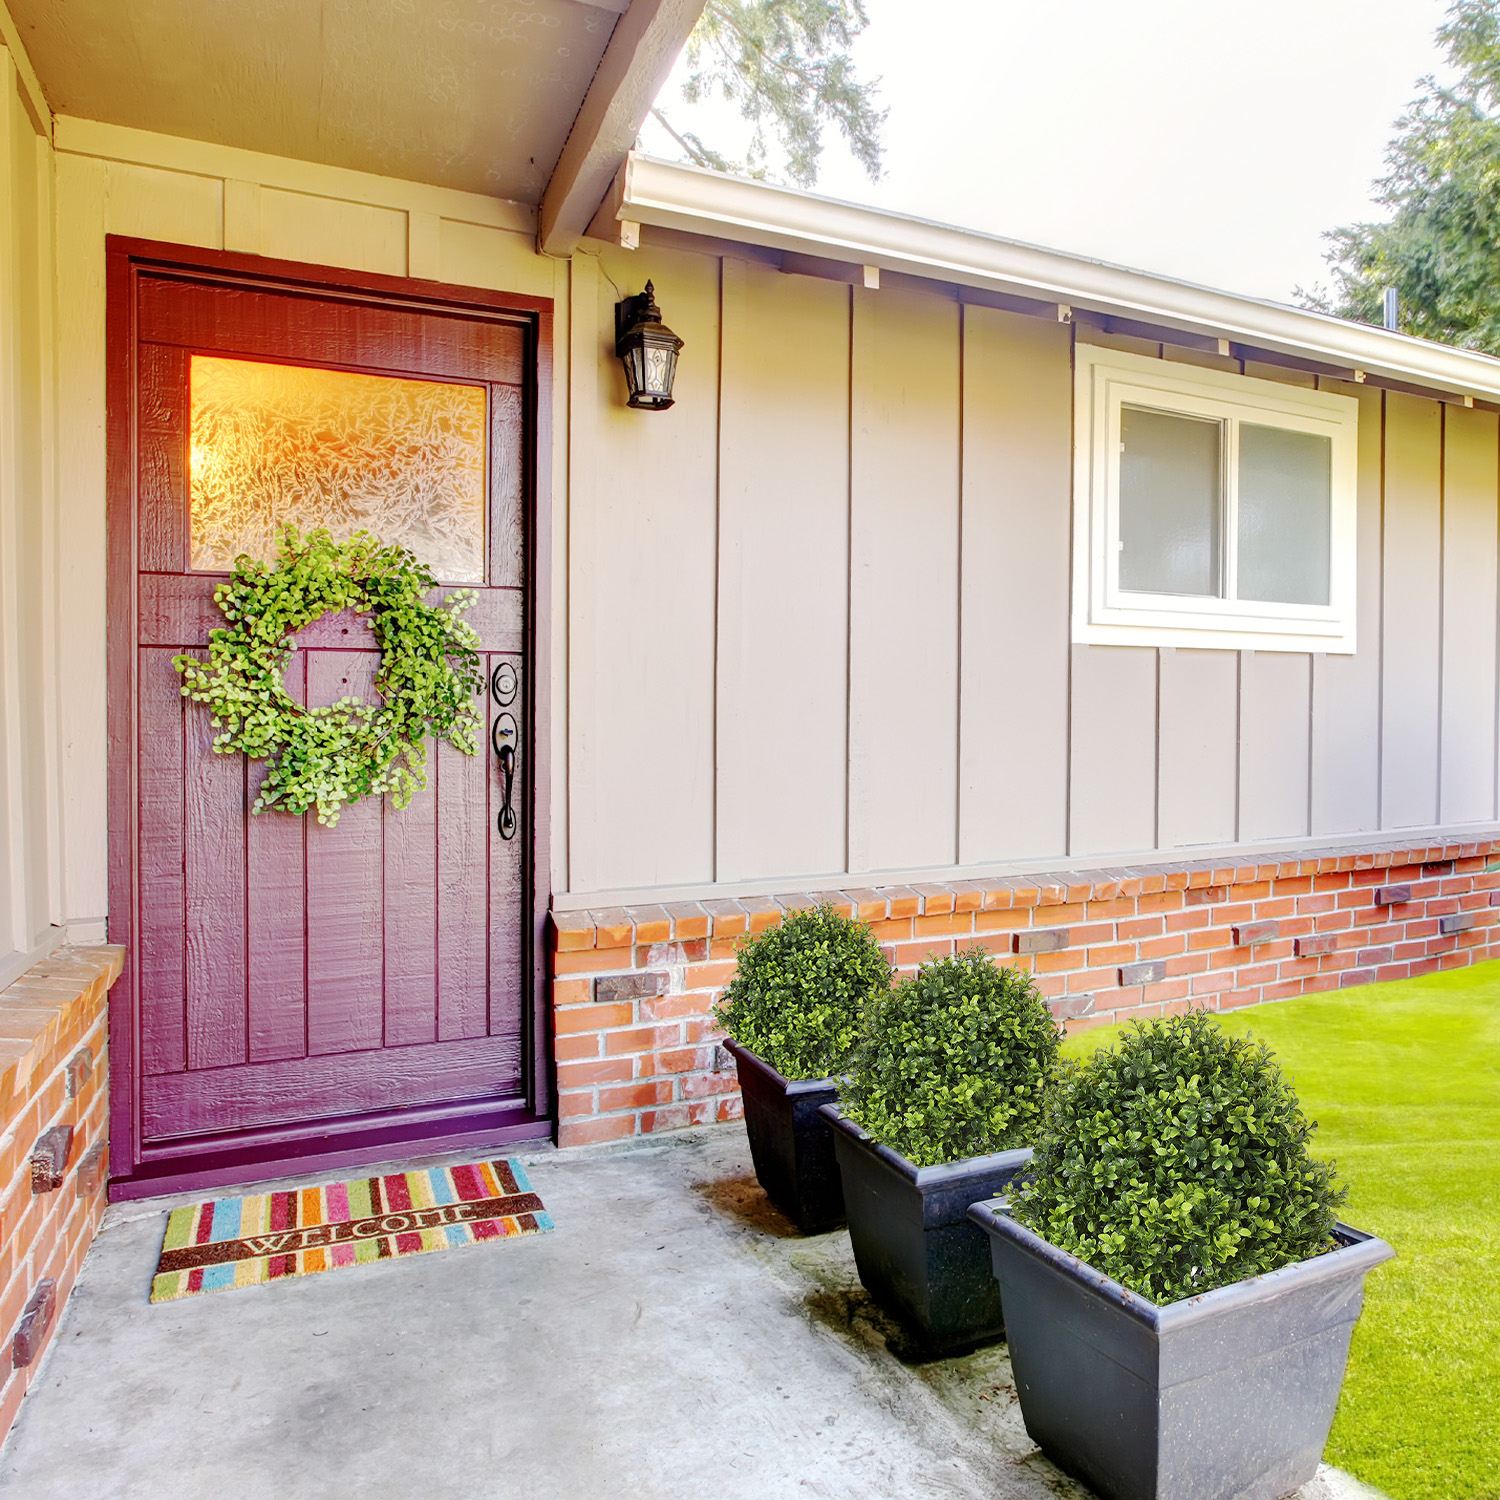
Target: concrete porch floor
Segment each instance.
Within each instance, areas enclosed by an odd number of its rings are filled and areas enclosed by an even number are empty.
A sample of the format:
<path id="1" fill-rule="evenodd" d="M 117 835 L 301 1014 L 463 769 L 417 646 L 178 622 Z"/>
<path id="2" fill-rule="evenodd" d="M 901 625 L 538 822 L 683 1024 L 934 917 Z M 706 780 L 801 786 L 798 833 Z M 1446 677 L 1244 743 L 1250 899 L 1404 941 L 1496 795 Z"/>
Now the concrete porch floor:
<path id="1" fill-rule="evenodd" d="M 477 1246 L 151 1306 L 146 1299 L 161 1240 L 164 1202 L 113 1206 L 91 1253 L 45 1365 L 0 1460 L 0 1491 L 10 1500 L 212 1499 L 261 1492 L 292 1500 L 327 1497 L 612 1496 L 807 1497 L 1081 1497 L 1088 1493 L 1059 1473 L 1025 1438 L 1003 1345 L 955 1360 L 915 1365 L 899 1358 L 899 1338 L 860 1290 L 844 1233 L 800 1239 L 764 1200 L 751 1174 L 742 1129 L 726 1127 L 596 1152 L 523 1154 L 534 1184 L 557 1221 L 556 1231 L 501 1246 Z M 1327 1469 L 1300 1500 L 1371 1494 Z"/>

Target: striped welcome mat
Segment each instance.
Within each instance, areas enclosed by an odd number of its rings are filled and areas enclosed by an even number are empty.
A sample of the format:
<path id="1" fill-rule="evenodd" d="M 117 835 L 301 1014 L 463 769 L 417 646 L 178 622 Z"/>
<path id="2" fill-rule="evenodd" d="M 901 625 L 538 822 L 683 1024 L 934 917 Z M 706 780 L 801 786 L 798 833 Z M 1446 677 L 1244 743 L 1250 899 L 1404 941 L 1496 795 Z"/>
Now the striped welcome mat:
<path id="1" fill-rule="evenodd" d="M 150 1296 L 151 1303 L 337 1268 L 549 1230 L 554 1225 L 518 1160 L 498 1160 L 354 1179 L 343 1182 L 212 1200 L 171 1211 Z"/>

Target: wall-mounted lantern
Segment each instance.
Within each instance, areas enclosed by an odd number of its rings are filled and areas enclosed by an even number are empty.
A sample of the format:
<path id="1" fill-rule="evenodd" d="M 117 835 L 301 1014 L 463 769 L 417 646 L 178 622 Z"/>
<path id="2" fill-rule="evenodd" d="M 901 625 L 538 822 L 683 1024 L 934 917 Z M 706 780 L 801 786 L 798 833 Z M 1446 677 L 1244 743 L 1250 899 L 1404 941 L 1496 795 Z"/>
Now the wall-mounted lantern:
<path id="1" fill-rule="evenodd" d="M 672 393 L 678 355 L 684 341 L 661 321 L 661 313 L 655 302 L 653 284 L 649 279 L 643 293 L 624 299 L 616 304 L 616 353 L 624 367 L 628 390 L 628 406 L 648 410 L 664 410 L 673 404 Z"/>

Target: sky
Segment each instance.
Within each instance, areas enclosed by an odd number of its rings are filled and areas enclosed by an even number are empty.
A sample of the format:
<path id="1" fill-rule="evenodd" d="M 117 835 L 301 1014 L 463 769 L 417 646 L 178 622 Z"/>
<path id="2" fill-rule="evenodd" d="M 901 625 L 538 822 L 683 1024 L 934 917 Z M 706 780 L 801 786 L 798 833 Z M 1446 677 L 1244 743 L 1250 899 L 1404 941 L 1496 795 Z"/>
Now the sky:
<path id="1" fill-rule="evenodd" d="M 871 23 L 854 47 L 860 75 L 879 78 L 886 108 L 884 176 L 875 184 L 830 136 L 815 191 L 1179 277 L 1225 290 L 1283 301 L 1326 278 L 1321 233 L 1339 224 L 1378 215 L 1370 195 L 1397 117 L 1441 59 L 1433 38 L 1446 0 L 1014 0 L 866 0 Z M 718 104 L 684 106 L 670 83 L 659 101 L 672 120 L 730 156 L 743 138 L 737 116 Z M 668 136 L 649 121 L 641 145 L 656 155 L 682 157 Z"/>

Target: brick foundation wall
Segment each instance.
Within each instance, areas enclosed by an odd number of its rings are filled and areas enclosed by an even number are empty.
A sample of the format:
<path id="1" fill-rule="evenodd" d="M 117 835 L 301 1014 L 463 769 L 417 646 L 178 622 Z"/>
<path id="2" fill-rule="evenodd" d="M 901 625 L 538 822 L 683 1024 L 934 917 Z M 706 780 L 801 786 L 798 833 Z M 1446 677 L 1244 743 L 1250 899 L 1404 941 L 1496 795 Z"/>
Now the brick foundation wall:
<path id="1" fill-rule="evenodd" d="M 720 899 L 554 915 L 553 988 L 560 1145 L 580 1145 L 737 1118 L 741 1109 L 735 1072 L 710 1012 L 732 972 L 739 939 L 781 921 L 783 912 L 827 900 L 869 922 L 899 972 L 973 944 L 1034 974 L 1057 1015 L 1074 1025 L 1109 1022 L 1202 1005 L 1222 1009 L 1376 981 L 1400 979 L 1500 956 L 1500 862 L 1490 869 L 1500 838 L 1416 847 L 1388 844 L 1264 856 L 1234 866 L 1210 861 L 733 900 Z"/>
<path id="2" fill-rule="evenodd" d="M 122 970 L 123 949 L 116 947 L 60 949 L 0 992 L 0 1341 L 0 1443 L 5 1437 L 51 1337 L 104 1211 L 107 1170 L 107 991 Z"/>

